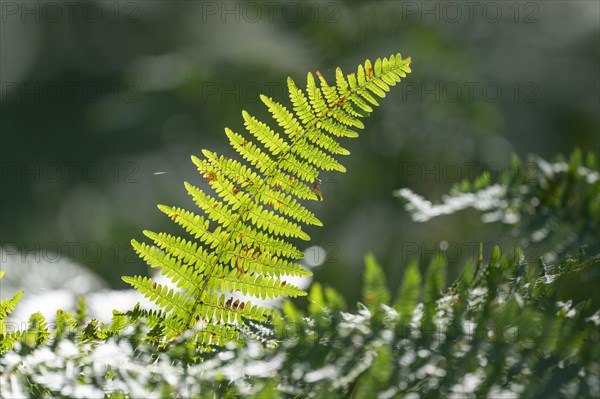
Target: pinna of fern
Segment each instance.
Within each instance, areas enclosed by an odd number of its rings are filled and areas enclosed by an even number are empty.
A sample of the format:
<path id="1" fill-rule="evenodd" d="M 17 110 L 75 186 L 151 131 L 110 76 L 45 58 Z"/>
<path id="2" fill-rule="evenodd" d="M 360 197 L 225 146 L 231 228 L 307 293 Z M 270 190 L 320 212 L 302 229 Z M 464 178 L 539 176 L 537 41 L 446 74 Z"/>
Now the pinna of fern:
<path id="1" fill-rule="evenodd" d="M 20 330 L 11 331 L 7 326 L 5 322 L 7 318 L 14 310 L 23 295 L 23 291 L 18 291 L 13 297 L 0 300 L 0 355 L 11 349 L 15 342 L 19 340 L 21 336 Z M 5 273 L 4 270 L 0 270 L 0 279 L 2 279 Z"/>
<path id="2" fill-rule="evenodd" d="M 292 105 L 291 109 L 266 96 L 260 96 L 279 128 L 275 129 L 242 111 L 247 136 L 225 129 L 230 144 L 239 154 L 243 160 L 229 158 L 203 149 L 204 158 L 191 157 L 200 173 L 214 191 L 212 195 L 187 182 L 184 186 L 202 212 L 202 216 L 177 207 L 159 205 L 159 209 L 193 236 L 194 240 L 144 230 L 145 235 L 154 242 L 150 245 L 132 240 L 133 249 L 152 267 L 157 268 L 177 286 L 178 290 L 160 284 L 147 277 L 138 276 L 122 278 L 161 307 L 160 317 L 165 342 L 198 325 L 197 343 L 201 346 L 220 344 L 236 339 L 245 320 L 269 321 L 270 310 L 245 300 L 232 299 L 235 292 L 258 298 L 294 297 L 306 295 L 303 290 L 286 282 L 286 276 L 307 276 L 312 274 L 295 261 L 304 256 L 288 239 L 310 240 L 302 225 L 323 225 L 300 200 L 322 200 L 316 182 L 321 171 L 346 171 L 345 167 L 333 156 L 350 154 L 340 143 L 339 138 L 359 136 L 353 128 L 364 128 L 360 119 L 368 115 L 378 103 L 376 97 L 385 97 L 387 91 L 410 72 L 411 59 L 397 55 L 358 65 L 358 72 L 345 75 L 338 67 L 334 84 L 329 84 L 321 73 L 308 73 L 306 92 L 299 88 L 292 79 L 288 78 L 289 97 Z"/>

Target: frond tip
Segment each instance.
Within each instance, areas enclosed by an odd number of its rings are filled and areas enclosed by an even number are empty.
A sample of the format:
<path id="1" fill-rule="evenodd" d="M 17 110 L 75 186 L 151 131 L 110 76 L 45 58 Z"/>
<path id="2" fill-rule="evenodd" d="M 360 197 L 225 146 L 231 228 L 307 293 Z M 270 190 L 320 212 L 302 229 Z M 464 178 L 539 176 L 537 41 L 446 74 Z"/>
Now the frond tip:
<path id="1" fill-rule="evenodd" d="M 346 75 L 337 67 L 334 84 L 330 85 L 320 72 L 308 73 L 306 92 L 299 88 L 292 79 L 288 78 L 289 97 L 292 109 L 264 95 L 260 97 L 278 127 L 273 127 L 242 111 L 245 128 L 248 134 L 243 135 L 226 128 L 225 132 L 231 145 L 242 159 L 231 159 L 203 149 L 203 158 L 192 156 L 192 161 L 214 193 L 209 194 L 199 187 L 186 182 L 184 186 L 204 215 L 200 216 L 180 208 L 159 205 L 160 209 L 198 241 L 193 241 L 163 233 L 143 232 L 155 245 L 131 241 L 135 250 L 152 268 L 157 268 L 176 285 L 176 289 L 165 287 L 146 277 L 126 277 L 122 278 L 162 308 L 167 340 L 191 328 L 198 328 L 197 341 L 199 347 L 225 343 L 239 335 L 234 332 L 244 328 L 244 320 L 268 321 L 269 310 L 245 300 L 233 299 L 232 293 L 261 299 L 305 295 L 304 290 L 286 283 L 285 276 L 308 276 L 312 274 L 294 261 L 303 255 L 287 238 L 310 240 L 302 225 L 322 225 L 321 221 L 302 204 L 301 200 L 322 200 L 319 175 L 323 171 L 345 172 L 346 168 L 334 157 L 350 153 L 340 144 L 339 139 L 359 137 L 355 129 L 363 129 L 364 125 L 360 119 L 366 117 L 391 88 L 410 72 L 411 59 L 397 55 L 358 65 L 357 72 Z"/>

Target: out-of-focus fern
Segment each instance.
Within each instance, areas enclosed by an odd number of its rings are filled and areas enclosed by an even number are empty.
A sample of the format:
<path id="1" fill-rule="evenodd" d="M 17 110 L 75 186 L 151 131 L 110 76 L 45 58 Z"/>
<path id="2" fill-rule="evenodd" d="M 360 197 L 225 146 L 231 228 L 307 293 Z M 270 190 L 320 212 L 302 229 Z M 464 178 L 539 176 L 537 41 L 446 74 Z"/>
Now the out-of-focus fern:
<path id="1" fill-rule="evenodd" d="M 14 310 L 23 294 L 23 291 L 19 291 L 11 298 L 0 300 L 0 355 L 11 349 L 16 341 L 20 338 L 21 334 L 19 330 L 15 328 L 11 325 L 6 323 L 6 319 L 10 313 Z M 0 269 L 0 281 L 4 276 L 5 272 Z"/>
<path id="2" fill-rule="evenodd" d="M 562 283 L 572 275 L 600 267 L 600 256 L 579 255 L 556 265 L 557 274 L 549 276 L 542 265 L 527 264 L 519 251 L 490 260 L 483 265 L 478 278 L 473 277 L 474 265 L 469 265 L 466 272 L 448 288 L 444 288 L 443 261 L 430 267 L 423 277 L 414 263 L 407 268 L 400 288 L 394 299 L 383 281 L 384 273 L 372 256 L 367 257 L 363 302 L 356 311 L 349 311 L 341 297 L 333 290 L 315 283 L 309 292 L 310 310 L 306 313 L 287 301 L 280 316 L 275 319 L 276 337 L 282 339 L 278 348 L 265 348 L 261 343 L 250 341 L 247 346 L 230 346 L 208 356 L 204 362 L 187 366 L 185 358 L 194 354 L 194 338 L 191 330 L 175 339 L 166 351 L 155 357 L 147 341 L 142 339 L 147 331 L 138 323 L 133 331 L 116 335 L 95 347 L 86 346 L 85 334 L 58 340 L 53 352 L 39 345 L 19 357 L 11 356 L 0 360 L 4 372 L 0 377 L 5 396 L 23 390 L 34 392 L 36 397 L 68 396 L 153 397 L 239 396 L 250 397 L 403 397 L 412 393 L 424 398 L 450 397 L 463 398 L 489 397 L 558 398 L 597 397 L 600 393 L 600 310 L 587 301 L 577 303 L 556 299 Z M 73 342 L 88 349 L 74 350 Z"/>
<path id="3" fill-rule="evenodd" d="M 517 228 L 512 230 L 513 234 L 519 237 L 522 249 L 535 245 L 538 256 L 543 256 L 545 260 L 555 260 L 565 256 L 576 246 L 596 252 L 600 250 L 600 237 L 597 226 L 600 225 L 600 178 L 595 157 L 591 153 L 584 159 L 580 151 L 576 149 L 568 160 L 560 157 L 553 162 L 549 162 L 537 156 L 530 156 L 527 162 L 522 162 L 514 155 L 510 168 L 493 180 L 488 173 L 484 173 L 472 183 L 466 180 L 454 186 L 449 195 L 445 196 L 440 204 L 434 204 L 406 188 L 396 190 L 394 194 L 406 201 L 406 210 L 410 212 L 415 221 L 426 221 L 438 216 L 453 213 L 469 207 L 485 212 L 481 220 L 487 223 L 498 221 Z"/>
<path id="4" fill-rule="evenodd" d="M 286 319 L 286 331 L 296 331 L 293 339 L 283 343 L 289 361 L 282 370 L 290 370 L 280 377 L 280 385 L 289 388 L 288 394 L 312 397 L 349 395 L 353 397 L 402 397 L 413 391 L 420 397 L 500 397 L 508 395 L 523 397 L 591 397 L 598 394 L 600 343 L 600 311 L 588 302 L 576 303 L 556 301 L 556 292 L 567 275 L 600 266 L 600 256 L 574 259 L 556 266 L 562 272 L 549 280 L 542 267 L 522 263 L 523 259 L 518 252 L 491 261 L 484 268 L 481 279 L 474 280 L 471 272 L 466 273 L 449 288 L 438 295 L 435 288 L 442 282 L 443 264 L 429 266 L 423 286 L 415 276 L 415 268 L 408 268 L 397 299 L 404 293 L 417 291 L 422 301 L 400 313 L 389 303 L 376 308 L 359 306 L 358 313 L 340 312 L 324 298 L 319 304 L 320 308 L 329 309 L 317 317 L 308 314 L 309 320 L 295 317 Z M 369 263 L 365 275 L 365 302 L 369 302 L 375 292 L 381 298 L 390 295 L 384 285 L 368 276 L 383 274 L 374 261 Z M 294 330 L 289 324 L 290 320 L 297 320 Z M 567 336 L 574 338 L 565 342 Z"/>
<path id="5" fill-rule="evenodd" d="M 186 182 L 185 187 L 205 216 L 201 216 L 177 207 L 159 205 L 159 209 L 197 240 L 189 240 L 164 233 L 144 232 L 154 245 L 131 241 L 135 250 L 152 268 L 157 268 L 176 285 L 174 289 L 142 276 L 122 278 L 163 309 L 153 316 L 155 340 L 171 340 L 189 329 L 195 328 L 198 346 L 221 345 L 237 338 L 248 320 L 262 324 L 270 319 L 270 309 L 232 297 L 236 292 L 258 298 L 293 297 L 305 295 L 304 291 L 286 282 L 285 275 L 304 276 L 312 274 L 294 262 L 303 255 L 286 237 L 309 240 L 300 224 L 323 225 L 313 214 L 301 204 L 299 200 L 321 200 L 318 175 L 322 170 L 345 172 L 345 168 L 332 156 L 350 154 L 338 143 L 338 138 L 359 136 L 352 128 L 364 128 L 360 119 L 368 115 L 378 103 L 375 97 L 385 97 L 387 91 L 410 72 L 410 58 L 404 59 L 398 54 L 358 66 L 357 72 L 345 76 L 338 67 L 335 76 L 335 84 L 330 85 L 320 73 L 308 73 L 306 93 L 298 88 L 292 79 L 288 79 L 289 95 L 293 111 L 265 96 L 260 97 L 279 126 L 279 133 L 244 111 L 242 115 L 248 132 L 256 141 L 226 129 L 231 146 L 242 156 L 243 162 L 203 150 L 204 159 L 192 157 L 193 162 L 217 196 L 212 196 Z"/>

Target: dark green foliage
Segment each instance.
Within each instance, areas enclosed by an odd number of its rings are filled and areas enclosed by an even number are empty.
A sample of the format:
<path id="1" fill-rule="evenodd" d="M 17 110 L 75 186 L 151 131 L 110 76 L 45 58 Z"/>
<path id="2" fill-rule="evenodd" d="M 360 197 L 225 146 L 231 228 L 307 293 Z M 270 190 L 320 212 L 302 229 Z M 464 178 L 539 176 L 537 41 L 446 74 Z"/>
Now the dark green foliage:
<path id="1" fill-rule="evenodd" d="M 111 365 L 100 374 L 91 366 L 100 358 L 87 348 L 76 354 L 65 355 L 58 349 L 42 368 L 18 372 L 19 378 L 28 377 L 26 387 L 40 396 L 52 396 L 60 392 L 39 382 L 54 368 L 59 368 L 61 355 L 77 366 L 71 373 L 80 372 L 83 383 L 103 389 L 128 382 L 142 385 L 145 392 L 162 392 L 169 395 L 210 395 L 215 391 L 227 396 L 298 397 L 401 397 L 411 392 L 418 393 L 419 397 L 495 397 L 515 393 L 524 398 L 591 397 L 598 394 L 600 343 L 600 311 L 588 302 L 558 301 L 557 295 L 564 281 L 571 275 L 597 269 L 600 265 L 600 256 L 578 256 L 557 264 L 558 273 L 549 276 L 541 265 L 522 263 L 522 254 L 516 251 L 482 265 L 482 278 L 476 279 L 466 273 L 448 288 L 442 288 L 439 295 L 428 295 L 440 282 L 439 273 L 428 271 L 423 285 L 417 282 L 415 266 L 408 268 L 399 292 L 417 292 L 425 301 L 412 307 L 406 316 L 395 310 L 389 302 L 369 307 L 360 305 L 357 311 L 350 311 L 335 292 L 316 283 L 310 291 L 311 307 L 306 315 L 289 301 L 283 308 L 282 317 L 275 320 L 277 346 L 269 349 L 249 338 L 248 346 L 225 349 L 218 353 L 208 354 L 204 363 L 186 367 L 185 362 L 195 350 L 191 333 L 178 337 L 166 353 L 149 356 L 154 351 L 141 338 L 147 333 L 138 322 L 133 332 L 115 335 L 102 345 L 123 350 L 124 359 L 102 360 Z M 391 294 L 384 285 L 373 285 L 372 274 L 383 276 L 381 268 L 370 258 L 365 274 L 365 302 L 370 301 L 370 295 L 389 298 Z M 59 341 L 86 344 L 90 331 L 107 331 L 94 323 L 88 323 L 80 334 Z M 35 352 L 43 349 L 39 340 L 32 340 L 32 346 L 23 345 L 19 353 L 35 357 Z M 159 360 L 160 369 L 143 367 L 152 358 Z M 126 397 L 135 397 L 131 391 L 125 391 Z M 428 321 L 427 309 L 432 309 Z"/>
<path id="2" fill-rule="evenodd" d="M 533 258 L 558 259 L 565 257 L 572 248 L 580 247 L 595 252 L 600 251 L 600 234 L 597 226 L 600 225 L 600 176 L 598 172 L 597 163 L 592 153 L 584 158 L 579 150 L 575 150 L 568 160 L 559 156 L 553 163 L 536 156 L 530 156 L 526 163 L 514 156 L 510 168 L 493 180 L 487 172 L 471 183 L 466 180 L 455 186 L 441 204 L 433 205 L 408 189 L 396 190 L 395 195 L 406 200 L 406 208 L 416 221 L 426 221 L 439 215 L 451 213 L 467 208 L 474 208 L 484 212 L 483 222 L 501 222 L 516 228 L 511 231 L 519 240 L 519 245 L 523 250 L 531 253 Z"/>
<path id="3" fill-rule="evenodd" d="M 420 397 L 447 397 L 453 393 L 463 397 L 493 397 L 512 392 L 521 393 L 519 397 L 588 397 L 597 392 L 600 349 L 600 311 L 588 302 L 577 303 L 557 301 L 556 294 L 564 280 L 571 274 L 597 269 L 600 265 L 600 256 L 580 257 L 556 265 L 562 272 L 549 277 L 541 266 L 522 264 L 521 254 L 517 252 L 492 260 L 483 267 L 483 279 L 474 280 L 472 275 L 464 275 L 447 290 L 439 293 L 434 288 L 440 283 L 443 270 L 436 264 L 429 268 L 424 286 L 417 287 L 425 299 L 422 306 L 413 307 L 408 319 L 391 307 L 383 305 L 374 309 L 360 307 L 356 314 L 328 310 L 308 324 L 291 309 L 284 310 L 295 315 L 286 319 L 286 328 L 297 333 L 293 338 L 282 343 L 296 364 L 285 367 L 280 380 L 286 386 L 294 387 L 294 393 L 312 397 L 352 395 L 359 397 L 372 397 L 386 393 L 393 397 L 400 397 L 410 392 L 418 392 Z M 375 264 L 371 262 L 364 276 L 368 285 Z M 390 296 L 384 286 L 379 286 L 379 296 Z M 406 292 L 409 282 L 405 279 L 400 292 Z M 305 375 L 293 371 L 299 368 L 304 369 Z M 293 320 L 298 320 L 292 329 L 289 323 Z M 320 306 L 328 309 L 326 299 Z M 416 281 L 412 271 L 407 276 Z M 312 377 L 306 382 L 306 373 Z"/>

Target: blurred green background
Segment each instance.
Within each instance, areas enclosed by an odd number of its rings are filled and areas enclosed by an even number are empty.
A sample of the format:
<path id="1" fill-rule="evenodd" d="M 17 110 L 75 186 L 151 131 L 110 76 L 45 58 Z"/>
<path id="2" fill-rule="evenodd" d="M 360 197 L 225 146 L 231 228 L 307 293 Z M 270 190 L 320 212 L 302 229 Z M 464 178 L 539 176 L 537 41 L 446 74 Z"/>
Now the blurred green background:
<path id="1" fill-rule="evenodd" d="M 129 239 L 141 239 L 143 229 L 181 233 L 156 207 L 157 203 L 194 208 L 183 187 L 183 181 L 204 185 L 189 157 L 205 148 L 229 154 L 223 127 L 242 131 L 241 109 L 267 121 L 267 114 L 257 95 L 261 92 L 287 102 L 286 76 L 303 83 L 307 72 L 319 70 L 331 80 L 336 66 L 350 73 L 360 62 L 400 52 L 413 58 L 413 71 L 365 122 L 366 128 L 359 139 L 344 143 L 353 154 L 344 160 L 349 173 L 322 175 L 324 202 L 312 206 L 326 227 L 307 229 L 313 240 L 299 243 L 302 249 L 316 246 L 326 249 L 327 261 L 316 270 L 316 279 L 334 286 L 352 300 L 358 298 L 364 253 L 372 250 L 386 270 L 390 287 L 396 288 L 408 259 L 432 257 L 439 242 L 446 240 L 455 251 L 449 255 L 454 275 L 466 259 L 474 259 L 477 243 L 484 242 L 487 253 L 506 230 L 494 225 L 482 225 L 478 214 L 466 212 L 420 224 L 413 223 L 392 191 L 405 186 L 430 199 L 438 199 L 454 182 L 488 169 L 493 176 L 509 163 L 511 153 L 535 153 L 550 158 L 559 153 L 569 154 L 576 146 L 599 155 L 599 93 L 600 3 L 593 1 L 476 2 L 377 1 L 239 2 L 234 1 L 127 1 L 87 2 L 1 1 L 1 93 L 1 186 L 0 239 L 6 252 L 32 253 L 51 262 L 77 261 L 102 276 L 112 288 L 125 288 L 120 275 L 146 273 L 147 267 L 131 253 Z M 308 251 L 316 264 L 324 261 L 319 251 Z"/>

